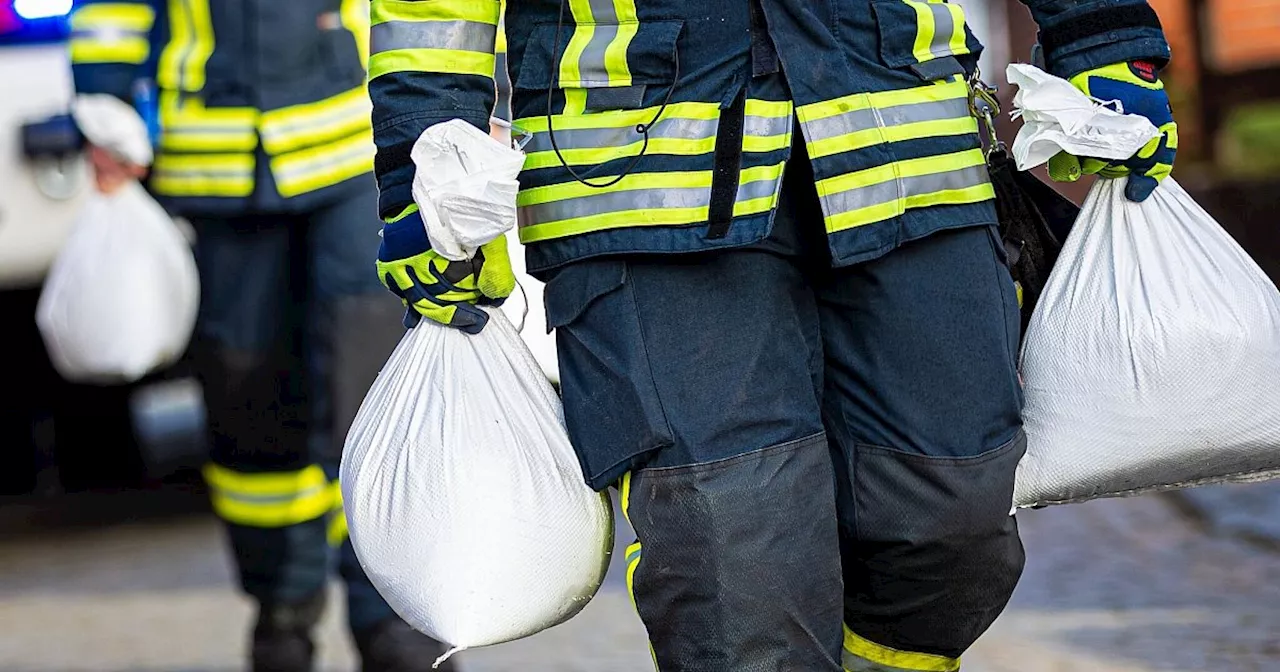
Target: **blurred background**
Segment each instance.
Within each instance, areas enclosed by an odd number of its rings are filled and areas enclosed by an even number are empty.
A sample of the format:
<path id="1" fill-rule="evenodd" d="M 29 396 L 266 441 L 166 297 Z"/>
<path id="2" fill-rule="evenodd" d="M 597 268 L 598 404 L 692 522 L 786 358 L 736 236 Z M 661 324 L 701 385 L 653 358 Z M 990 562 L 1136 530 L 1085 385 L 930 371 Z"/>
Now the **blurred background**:
<path id="1" fill-rule="evenodd" d="M 217 671 L 241 669 L 251 606 L 233 590 L 229 560 L 197 470 L 204 458 L 204 412 L 198 388 L 184 363 L 121 388 L 68 385 L 52 370 L 33 319 L 41 283 L 91 182 L 77 152 L 23 156 L 23 125 L 66 111 L 71 92 L 66 19 L 72 0 L 0 0 L 0 374 L 0 672 L 141 671 Z M 1009 610 L 967 660 L 971 672 L 1221 672 L 1276 669 L 1280 662 L 1280 485 L 1218 487 L 1026 512 L 1020 516 L 1029 553 L 1027 574 Z M 1177 178 L 1275 279 L 1280 271 L 1280 0 L 1151 0 L 1164 23 L 1175 57 L 1165 77 L 1182 131 Z M 459 656 L 465 670 L 651 670 L 642 630 L 616 568 L 586 614 L 529 640 Z M 1007 110 L 1013 93 L 1003 82 L 1006 63 L 1028 60 L 1037 31 L 1018 0 L 959 0 L 988 48 L 981 65 L 987 81 L 998 85 Z M 337 613 L 328 614 L 320 644 L 324 670 L 354 670 L 354 658 Z M 1062 190 L 1078 202 L 1089 185 L 1080 182 Z M 1000 133 L 1010 142 L 1017 127 L 1004 116 Z M 618 529 L 619 544 L 629 541 L 629 530 Z"/>

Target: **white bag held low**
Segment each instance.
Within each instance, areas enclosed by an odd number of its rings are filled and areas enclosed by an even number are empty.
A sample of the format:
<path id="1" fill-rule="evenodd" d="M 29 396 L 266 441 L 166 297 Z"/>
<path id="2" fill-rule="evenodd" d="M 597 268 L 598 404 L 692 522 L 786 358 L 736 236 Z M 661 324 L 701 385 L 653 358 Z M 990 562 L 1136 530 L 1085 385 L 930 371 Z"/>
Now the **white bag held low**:
<path id="1" fill-rule="evenodd" d="M 472 335 L 425 320 L 405 335 L 365 398 L 344 446 L 340 477 L 351 540 L 363 568 L 384 598 L 411 626 L 454 647 L 438 663 L 459 650 L 515 640 L 561 623 L 580 612 L 603 582 L 613 543 L 613 511 L 608 496 L 588 488 L 564 426 L 561 404 L 546 375 L 501 308 L 485 308 L 491 319 L 481 333 Z M 434 247 L 465 257 L 515 224 L 514 177 L 522 162 L 519 154 L 463 122 L 448 122 L 427 128 L 412 152 L 418 173 L 414 192 Z M 427 185 L 424 176 L 455 176 L 450 182 Z M 482 206 L 472 209 L 451 207 L 467 202 Z"/>
<path id="2" fill-rule="evenodd" d="M 612 509 L 607 496 L 587 488 L 563 425 L 559 399 L 517 332 L 500 309 L 491 309 L 489 324 L 474 337 L 425 320 L 406 334 L 369 392 L 355 420 L 344 449 L 340 478 L 351 539 L 361 564 L 382 596 L 412 626 L 460 650 L 523 638 L 567 620 L 583 608 L 602 584 L 613 541 Z"/>
<path id="3" fill-rule="evenodd" d="M 197 317 L 199 298 L 198 274 L 189 243 L 161 207 L 136 183 L 130 183 L 112 195 L 92 194 L 47 277 L 37 308 L 37 322 L 54 366 L 67 380 L 106 383 L 128 383 L 176 361 L 186 349 Z"/>
<path id="4" fill-rule="evenodd" d="M 1260 480 L 1280 475 L 1280 294 L 1270 280 L 1219 225 L 1172 179 L 1168 179 L 1141 205 L 1125 200 L 1123 178 L 1096 183 L 1055 267 L 1026 334 L 1021 363 L 1026 392 L 1025 425 L 1030 445 L 1019 468 L 1015 499 L 1016 506 L 1045 505 L 1226 481 Z M 1048 138 L 1065 138 L 1062 149 L 1091 126 L 1090 118 L 1108 117 L 1101 125 L 1130 124 L 1126 145 L 1111 148 L 1119 157 L 1128 156 L 1156 132 L 1146 119 L 1107 111 L 1083 96 L 1036 96 L 1049 76 L 1024 65 L 1010 66 L 1010 80 L 1022 87 L 1014 104 L 1025 105 L 1026 116 L 1052 108 L 1020 132 L 1014 154 L 1025 158 L 1034 144 L 1040 158 L 1018 163 L 1028 169 L 1057 151 L 1037 144 Z M 1076 120 L 1065 127 L 1049 117 Z"/>

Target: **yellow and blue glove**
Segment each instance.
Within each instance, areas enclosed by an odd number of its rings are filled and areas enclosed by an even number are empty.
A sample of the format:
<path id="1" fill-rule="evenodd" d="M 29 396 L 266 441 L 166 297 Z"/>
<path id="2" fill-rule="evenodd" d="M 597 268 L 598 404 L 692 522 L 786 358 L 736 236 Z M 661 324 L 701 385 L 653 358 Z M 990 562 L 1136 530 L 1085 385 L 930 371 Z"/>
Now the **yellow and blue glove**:
<path id="1" fill-rule="evenodd" d="M 1118 101 L 1124 113 L 1144 116 L 1161 131 L 1161 135 L 1153 139 L 1128 160 L 1110 161 L 1061 153 L 1050 160 L 1048 167 L 1050 177 L 1057 181 L 1074 181 L 1087 174 L 1098 174 L 1106 178 L 1129 177 L 1124 193 L 1130 201 L 1143 202 L 1172 171 L 1178 143 L 1177 125 L 1174 121 L 1168 97 L 1154 64 L 1142 60 L 1129 63 L 1121 63 L 1085 71 L 1071 78 L 1070 82 L 1083 93 L 1103 102 Z"/>
<path id="2" fill-rule="evenodd" d="M 480 248 L 471 260 L 451 261 L 432 250 L 416 204 L 385 223 L 376 267 L 383 284 L 406 304 L 405 327 L 412 328 L 424 317 L 471 334 L 479 333 L 487 323 L 488 315 L 476 305 L 500 305 L 513 292 L 516 282 L 508 254 L 506 236 L 501 236 Z"/>

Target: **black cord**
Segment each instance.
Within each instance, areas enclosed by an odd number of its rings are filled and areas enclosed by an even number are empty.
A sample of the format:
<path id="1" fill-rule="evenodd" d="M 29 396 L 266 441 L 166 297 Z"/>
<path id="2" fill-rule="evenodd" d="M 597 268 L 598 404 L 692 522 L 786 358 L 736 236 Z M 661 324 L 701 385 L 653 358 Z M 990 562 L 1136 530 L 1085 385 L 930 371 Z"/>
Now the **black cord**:
<path id="1" fill-rule="evenodd" d="M 599 164 L 584 176 L 576 172 L 569 164 L 563 156 L 556 140 L 553 124 L 553 112 L 554 90 L 558 78 L 554 74 L 548 79 L 546 115 L 549 136 L 551 144 L 559 161 L 577 182 L 589 187 L 601 189 L 613 186 L 629 175 L 646 154 L 649 146 L 650 130 L 660 119 L 670 103 L 680 76 L 679 48 L 674 50 L 674 69 L 673 80 L 659 109 L 649 123 L 636 125 L 636 132 L 642 134 L 644 138 L 641 150 L 618 176 L 603 184 L 592 183 L 587 181 L 594 172 L 601 168 L 606 164 Z M 566 0 L 561 0 L 551 62 L 553 73 L 559 69 L 559 43 L 562 33 Z"/>

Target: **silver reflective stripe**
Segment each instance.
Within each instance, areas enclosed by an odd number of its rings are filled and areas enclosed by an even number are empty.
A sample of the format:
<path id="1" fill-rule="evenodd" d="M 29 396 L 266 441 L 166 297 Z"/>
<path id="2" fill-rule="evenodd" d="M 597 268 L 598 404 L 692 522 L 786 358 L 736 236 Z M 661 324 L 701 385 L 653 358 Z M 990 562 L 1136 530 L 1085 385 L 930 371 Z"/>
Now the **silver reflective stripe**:
<path id="1" fill-rule="evenodd" d="M 928 7 L 934 16 L 934 33 L 930 48 L 931 53 L 936 57 L 945 57 L 953 54 L 950 43 L 955 27 L 953 16 L 945 3 L 929 3 Z"/>
<path id="2" fill-rule="evenodd" d="M 370 28 L 370 54 L 402 49 L 435 49 L 477 52 L 491 54 L 496 50 L 498 26 L 485 23 L 458 20 L 454 21 L 390 21 L 374 25 Z"/>
<path id="3" fill-rule="evenodd" d="M 295 493 L 267 495 L 241 492 L 220 488 L 215 488 L 218 494 L 226 498 L 252 505 L 283 504 L 314 496 L 329 488 L 326 484 L 305 489 Z"/>
<path id="4" fill-rule="evenodd" d="M 100 27 L 76 30 L 71 33 L 70 38 L 74 40 L 84 40 L 89 39 L 102 42 L 112 43 L 132 39 L 148 39 L 149 32 L 143 31 L 137 31 L 124 29 L 118 26 L 107 25 Z"/>
<path id="5" fill-rule="evenodd" d="M 609 74 L 606 67 L 605 57 L 608 47 L 618 35 L 619 26 L 613 0 L 590 0 L 594 30 L 591 38 L 579 60 L 580 81 L 585 87 L 609 85 Z"/>
<path id="6" fill-rule="evenodd" d="M 710 206 L 710 187 L 690 187 L 686 188 L 666 188 L 640 189 L 605 193 L 540 204 L 524 206 L 520 209 L 520 226 L 524 227 L 603 214 L 639 210 L 651 210 L 706 207 Z"/>
<path id="7" fill-rule="evenodd" d="M 752 116 L 748 115 L 745 120 L 743 135 L 755 137 L 773 137 L 785 135 L 791 128 L 792 116 L 770 117 Z"/>
<path id="8" fill-rule="evenodd" d="M 968 103 L 963 97 L 949 100 L 907 104 L 884 108 L 855 110 L 838 115 L 805 123 L 804 125 L 809 142 L 814 142 L 844 135 L 882 125 L 887 127 L 919 122 L 964 118 L 969 116 Z"/>
<path id="9" fill-rule="evenodd" d="M 900 178 L 826 195 L 822 199 L 827 217 L 896 201 L 903 198 L 977 186 L 989 181 L 989 174 L 984 164 L 946 172 Z"/>
<path id="10" fill-rule="evenodd" d="M 636 131 L 635 125 L 618 128 L 555 130 L 556 144 L 561 151 L 572 149 L 600 149 L 621 148 L 643 140 L 644 136 Z M 715 137 L 718 127 L 718 119 L 698 119 L 664 118 L 658 122 L 649 133 L 651 139 L 701 140 Z M 527 153 L 553 150 L 549 132 L 537 132 L 526 148 Z"/>
<path id="11" fill-rule="evenodd" d="M 736 201 L 740 203 L 746 201 L 773 196 L 777 193 L 779 184 L 781 180 L 781 173 L 775 178 L 764 179 L 740 184 L 737 192 Z"/>
<path id="12" fill-rule="evenodd" d="M 309 114 L 289 116 L 273 123 L 263 123 L 261 131 L 268 140 L 283 135 L 289 135 L 301 132 L 329 127 L 357 117 L 363 119 L 370 112 L 371 103 L 367 97 L 361 96 L 338 104 L 331 109 L 324 110 L 321 114 Z"/>
<path id="13" fill-rule="evenodd" d="M 889 666 L 867 660 L 848 651 L 844 651 L 842 657 L 842 661 L 845 672 L 914 672 L 910 669 Z"/>
<path id="14" fill-rule="evenodd" d="M 246 167 L 242 169 L 225 169 L 221 170 L 200 168 L 176 168 L 164 166 L 153 169 L 156 177 L 165 176 L 177 178 L 195 177 L 217 179 L 231 179 L 252 176 L 254 171 L 252 167 Z"/>
<path id="15" fill-rule="evenodd" d="M 331 154 L 327 153 L 302 161 L 287 161 L 288 155 L 285 155 L 286 162 L 281 168 L 272 171 L 278 181 L 296 180 L 327 169 L 338 166 L 354 159 L 360 159 L 366 157 L 372 159 L 375 149 L 371 142 L 367 145 L 360 143 L 337 153 Z M 350 138 L 345 138 L 334 142 L 345 142 Z"/>

